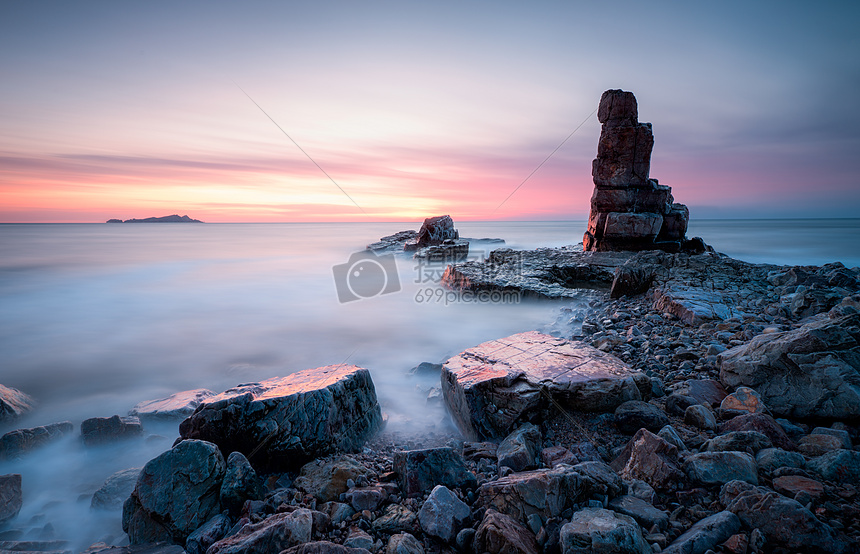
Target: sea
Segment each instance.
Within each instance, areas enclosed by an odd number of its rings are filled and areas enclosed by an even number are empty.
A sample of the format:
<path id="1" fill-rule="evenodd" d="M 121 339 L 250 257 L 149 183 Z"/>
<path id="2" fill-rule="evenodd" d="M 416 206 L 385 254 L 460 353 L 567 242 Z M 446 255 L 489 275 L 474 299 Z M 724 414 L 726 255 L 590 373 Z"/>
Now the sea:
<path id="1" fill-rule="evenodd" d="M 325 365 L 348 363 L 369 368 L 390 428 L 403 433 L 443 431 L 450 425 L 440 404 L 429 399 L 438 383 L 409 371 L 423 361 L 438 363 L 481 342 L 533 329 L 568 335 L 587 313 L 591 296 L 559 301 L 526 301 L 515 297 L 477 298 L 448 292 L 439 285 L 444 265 L 419 262 L 402 253 L 369 255 L 364 246 L 396 231 L 419 228 L 420 223 L 159 224 L 0 224 L 0 382 L 31 395 L 38 407 L 17 422 L 0 424 L 0 432 L 71 420 L 76 432 L 17 461 L 0 461 L 0 474 L 22 473 L 25 503 L 17 519 L 0 532 L 2 538 L 69 540 L 71 550 L 81 550 L 97 541 L 122 544 L 121 510 L 91 510 L 91 496 L 113 472 L 142 465 L 170 447 L 178 434 L 177 424 L 147 424 L 144 439 L 85 449 L 78 431 L 84 418 L 126 415 L 137 403 L 200 387 L 219 392 L 230 387 Z M 860 266 L 860 219 L 796 220 L 702 220 L 691 222 L 687 236 L 700 236 L 718 251 L 752 263 L 800 265 L 840 262 L 848 267 Z M 537 222 L 456 222 L 461 236 L 473 239 L 470 258 L 479 259 L 498 247 L 526 249 L 581 243 L 586 221 Z"/>

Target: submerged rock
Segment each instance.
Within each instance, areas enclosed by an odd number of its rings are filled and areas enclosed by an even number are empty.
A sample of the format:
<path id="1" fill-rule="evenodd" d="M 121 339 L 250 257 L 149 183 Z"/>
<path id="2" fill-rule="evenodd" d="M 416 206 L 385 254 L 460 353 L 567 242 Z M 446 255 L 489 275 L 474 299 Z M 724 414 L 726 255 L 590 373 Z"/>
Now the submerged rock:
<path id="1" fill-rule="evenodd" d="M 631 368 L 617 358 L 579 342 L 573 342 L 532 331 L 484 343 L 448 360 L 443 366 L 442 388 L 446 403 L 460 430 L 472 441 L 507 435 L 518 423 L 525 421 L 555 401 L 567 409 L 589 411 L 610 411 L 626 400 L 638 400 L 649 397 L 651 385 L 647 376 Z"/>
<path id="2" fill-rule="evenodd" d="M 748 386 L 755 389 L 772 412 L 779 416 L 801 418 L 830 418 L 839 419 L 860 417 L 860 312 L 834 318 L 820 317 L 793 330 L 758 335 L 748 343 L 738 346 L 720 354 L 720 379 L 728 387 Z"/>
<path id="3" fill-rule="evenodd" d="M 138 417 L 142 420 L 182 420 L 190 416 L 201 403 L 215 395 L 213 391 L 206 389 L 194 389 L 173 394 L 165 398 L 141 402 L 136 405 L 129 411 L 129 415 Z"/>
<path id="4" fill-rule="evenodd" d="M 0 383 L 0 423 L 13 421 L 34 408 L 35 402 L 30 396 L 14 388 L 5 386 Z"/>
<path id="5" fill-rule="evenodd" d="M 227 452 L 239 451 L 264 470 L 294 469 L 309 459 L 340 451 L 354 451 L 381 428 L 382 416 L 369 370 L 349 365 L 336 365 L 301 371 L 288 376 L 239 386 L 208 399 L 197 408 L 194 413 L 179 425 L 182 438 L 211 441 Z"/>

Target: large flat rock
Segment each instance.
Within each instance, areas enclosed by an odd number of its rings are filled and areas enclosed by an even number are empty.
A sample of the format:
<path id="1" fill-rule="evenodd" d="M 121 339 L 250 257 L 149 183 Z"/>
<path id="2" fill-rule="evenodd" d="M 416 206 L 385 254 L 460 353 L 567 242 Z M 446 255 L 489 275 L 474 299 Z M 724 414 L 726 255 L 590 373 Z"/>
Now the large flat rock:
<path id="1" fill-rule="evenodd" d="M 520 422 L 525 421 L 550 404 L 556 402 L 568 410 L 593 411 L 611 411 L 626 400 L 640 400 L 650 395 L 650 381 L 647 376 L 631 368 L 616 357 L 579 342 L 557 338 L 534 331 L 530 331 L 483 343 L 449 359 L 442 369 L 442 387 L 445 401 L 460 430 L 471 440 L 504 437 Z"/>
<path id="2" fill-rule="evenodd" d="M 175 393 L 165 398 L 140 402 L 129 411 L 129 415 L 139 417 L 142 421 L 149 420 L 182 420 L 190 416 L 199 405 L 217 394 L 207 389 L 195 389 Z"/>
<path id="3" fill-rule="evenodd" d="M 380 428 L 382 418 L 370 372 L 364 368 L 342 364 L 300 371 L 291 375 L 238 386 L 206 400 L 179 426 L 182 438 L 205 440 L 216 443 L 223 452 L 242 451 L 254 466 L 266 470 L 296 469 L 310 459 L 336 452 L 356 450 Z"/>

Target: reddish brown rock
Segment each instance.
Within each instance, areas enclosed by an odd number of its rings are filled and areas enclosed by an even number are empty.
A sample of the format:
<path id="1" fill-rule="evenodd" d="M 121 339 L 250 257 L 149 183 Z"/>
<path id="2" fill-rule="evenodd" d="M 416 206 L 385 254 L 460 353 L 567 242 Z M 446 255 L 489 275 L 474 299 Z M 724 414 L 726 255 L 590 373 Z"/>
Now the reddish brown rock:
<path id="1" fill-rule="evenodd" d="M 824 490 L 823 484 L 813 479 L 797 475 L 789 475 L 775 478 L 773 481 L 773 488 L 782 494 L 793 498 L 798 492 L 803 491 L 807 492 L 813 499 L 817 499 L 823 494 Z"/>
<path id="2" fill-rule="evenodd" d="M 586 411 L 611 411 L 625 401 L 647 399 L 650 394 L 650 380 L 642 373 L 634 370 L 617 358 L 580 342 L 569 341 L 533 331 L 483 343 L 451 358 L 443 365 L 442 388 L 446 403 L 457 425 L 471 441 L 508 435 L 519 422 L 526 421 L 554 402 L 568 409 Z"/>
<path id="3" fill-rule="evenodd" d="M 585 492 L 592 480 L 575 469 L 571 466 L 559 466 L 553 469 L 544 469 L 515 473 L 499 479 L 485 483 L 478 490 L 479 504 L 505 514 L 525 523 L 531 514 L 537 514 L 543 518 L 557 517 L 566 509 L 571 507 Z"/>
<path id="4" fill-rule="evenodd" d="M 492 509 L 488 509 L 485 513 L 483 520 L 477 530 L 474 541 L 474 552 L 484 552 L 492 554 L 538 554 L 538 547 L 534 535 L 525 527 L 513 519 Z"/>
<path id="5" fill-rule="evenodd" d="M 820 456 L 829 452 L 841 449 L 843 446 L 839 438 L 830 435 L 820 434 L 810 434 L 799 440 L 798 447 L 799 451 L 811 457 Z"/>
<path id="6" fill-rule="evenodd" d="M 759 394 L 751 388 L 742 386 L 737 388 L 735 392 L 725 397 L 720 406 L 722 413 L 727 414 L 741 415 L 745 413 L 762 413 L 768 411 Z"/>
<path id="7" fill-rule="evenodd" d="M 723 434 L 734 431 L 757 431 L 763 434 L 769 438 L 774 446 L 786 450 L 796 450 L 797 446 L 788 436 L 780 425 L 769 415 L 761 413 L 755 413 L 737 416 L 728 421 L 721 426 L 719 432 Z"/>
<path id="8" fill-rule="evenodd" d="M 660 490 L 675 490 L 681 487 L 685 481 L 686 477 L 679 464 L 677 448 L 658 436 L 644 429 L 640 429 L 627 445 L 619 456 L 612 462 L 611 467 L 623 478 L 628 480 L 637 479 L 644 481 L 654 488 Z"/>
<path id="9" fill-rule="evenodd" d="M 650 159 L 654 141 L 651 124 L 638 122 L 638 106 L 633 93 L 620 90 L 607 90 L 602 95 L 598 110 L 598 118 L 602 125 L 597 154 L 592 167 L 593 180 L 595 185 L 587 231 L 583 239 L 584 249 L 588 251 L 638 250 L 661 248 L 670 251 L 680 251 L 685 240 L 689 212 L 686 206 L 674 203 L 670 187 L 659 185 L 656 179 L 650 179 Z"/>

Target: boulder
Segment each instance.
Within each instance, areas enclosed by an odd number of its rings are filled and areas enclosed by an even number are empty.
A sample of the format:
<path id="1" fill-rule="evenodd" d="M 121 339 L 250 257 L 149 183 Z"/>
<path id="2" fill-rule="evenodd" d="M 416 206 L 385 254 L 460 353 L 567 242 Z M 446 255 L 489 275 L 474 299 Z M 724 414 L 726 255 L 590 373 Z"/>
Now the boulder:
<path id="1" fill-rule="evenodd" d="M 677 447 L 645 429 L 641 429 L 627 444 L 618 457 L 612 462 L 611 467 L 624 479 L 630 480 L 639 479 L 646 482 L 655 489 L 663 491 L 674 490 L 681 488 L 685 480 L 685 475 L 680 466 Z"/>
<path id="2" fill-rule="evenodd" d="M 446 543 L 453 543 L 457 534 L 470 518 L 471 511 L 468 505 L 457 497 L 446 487 L 441 484 L 434 488 L 418 513 L 418 520 L 425 533 L 441 540 Z"/>
<path id="3" fill-rule="evenodd" d="M 237 516 L 241 511 L 246 500 L 262 500 L 266 492 L 261 480 L 244 455 L 239 452 L 232 452 L 228 457 L 226 463 L 226 472 L 220 490 L 220 499 L 222 508 Z"/>
<path id="4" fill-rule="evenodd" d="M 569 341 L 533 331 L 483 343 L 451 358 L 443 365 L 442 388 L 447 406 L 459 428 L 470 441 L 507 436 L 517 424 L 528 420 L 555 401 L 566 409 L 589 411 L 613 410 L 624 401 L 650 397 L 650 379 L 642 373 L 635 371 L 617 358 L 579 342 Z"/>
<path id="5" fill-rule="evenodd" d="M 467 467 L 463 458 L 459 453 L 448 447 L 421 450 L 399 451 L 394 453 L 394 470 L 397 474 L 401 491 L 406 495 L 413 495 L 433 489 L 437 485 L 443 485 L 450 488 L 474 488 L 477 483 L 476 477 Z"/>
<path id="6" fill-rule="evenodd" d="M 552 469 L 542 469 L 516 473 L 482 484 L 478 490 L 478 504 L 512 517 L 523 523 L 527 523 L 529 515 L 536 514 L 544 519 L 558 516 L 565 510 L 573 506 L 586 492 L 586 478 L 571 466 L 560 465 Z"/>
<path id="7" fill-rule="evenodd" d="M 473 550 L 476 552 L 492 554 L 538 554 L 539 550 L 534 535 L 526 527 L 509 516 L 489 508 L 485 513 L 483 519 L 476 532 Z"/>
<path id="8" fill-rule="evenodd" d="M 219 492 L 226 470 L 226 464 L 216 445 L 203 441 L 185 439 L 171 449 L 148 462 L 140 473 L 132 495 L 124 502 L 122 524 L 123 530 L 128 533 L 130 542 L 134 545 L 160 541 L 167 541 L 183 544 L 188 536 L 220 511 Z"/>
<path id="9" fill-rule="evenodd" d="M 292 512 L 275 514 L 257 523 L 248 523 L 235 534 L 227 537 L 215 543 L 207 550 L 207 554 L 268 554 L 274 552 L 280 552 L 290 547 L 309 542 L 312 536 L 313 526 L 313 516 L 311 510 L 300 508 Z"/>
<path id="10" fill-rule="evenodd" d="M 800 439 L 798 443 L 798 450 L 808 456 L 813 457 L 822 455 L 832 451 L 838 450 L 843 448 L 842 441 L 837 437 L 831 435 L 819 434 L 810 434 Z"/>
<path id="11" fill-rule="evenodd" d="M 585 508 L 573 514 L 570 522 L 561 527 L 560 543 L 562 554 L 651 554 L 652 550 L 643 538 L 641 529 L 635 520 L 631 517 L 608 510 L 599 508 Z"/>
<path id="12" fill-rule="evenodd" d="M 500 444 L 497 451 L 498 466 L 510 468 L 517 472 L 536 468 L 542 440 L 540 429 L 534 425 L 526 423 L 505 438 Z"/>
<path id="13" fill-rule="evenodd" d="M 110 417 L 101 417 L 91 418 L 83 421 L 81 425 L 81 435 L 83 442 L 86 446 L 95 446 L 116 441 L 140 437 L 142 436 L 143 430 L 139 418 L 130 416 L 128 417 L 122 417 L 118 415 Z"/>
<path id="14" fill-rule="evenodd" d="M 75 428 L 71 422 L 66 421 L 32 428 L 17 429 L 6 433 L 0 438 L 0 460 L 8 459 L 9 460 L 18 459 L 32 450 L 54 441 L 72 433 Z"/>
<path id="15" fill-rule="evenodd" d="M 392 535 L 387 544 L 385 554 L 424 554 L 425 551 L 423 545 L 412 535 L 408 533 L 397 533 L 399 534 Z"/>
<path id="16" fill-rule="evenodd" d="M 373 520 L 372 527 L 374 531 L 384 533 L 391 534 L 404 532 L 409 533 L 417 531 L 417 514 L 400 504 L 389 504 L 385 509 L 382 515 Z"/>
<path id="17" fill-rule="evenodd" d="M 617 407 L 614 413 L 614 420 L 616 425 L 621 432 L 632 435 L 636 433 L 639 429 L 644 428 L 652 432 L 656 432 L 669 423 L 668 418 L 662 410 L 656 406 L 646 402 L 635 400 L 631 400 L 623 403 Z"/>
<path id="18" fill-rule="evenodd" d="M 8 474 L 6 475 L 0 475 L 0 524 L 7 521 L 17 516 L 23 505 L 23 500 L 22 477 L 20 474 Z"/>
<path id="19" fill-rule="evenodd" d="M 459 239 L 459 232 L 454 228 L 454 224 L 450 215 L 432 217 L 426 218 L 423 223 L 414 242 L 408 242 L 405 249 L 410 250 L 429 246 L 442 244 L 445 240 L 454 240 Z"/>
<path id="20" fill-rule="evenodd" d="M 735 347 L 719 355 L 721 381 L 728 387 L 748 386 L 756 390 L 773 413 L 783 417 L 798 418 L 830 418 L 839 419 L 860 417 L 860 312 L 832 319 L 821 316 L 797 328 L 781 332 L 761 334 L 753 338 L 749 343 Z"/>
<path id="21" fill-rule="evenodd" d="M 552 468 L 560 464 L 574 464 L 578 462 L 577 458 L 569 449 L 559 445 L 544 448 L 541 452 L 541 460 L 546 467 Z"/>
<path id="22" fill-rule="evenodd" d="M 707 517 L 697 522 L 661 552 L 671 554 L 704 554 L 721 544 L 740 531 L 741 527 L 741 522 L 735 514 L 729 511 L 722 511 Z"/>
<path id="23" fill-rule="evenodd" d="M 700 404 L 694 404 L 687 407 L 684 413 L 684 421 L 688 424 L 700 429 L 712 431 L 718 427 L 716 418 L 711 409 Z"/>
<path id="24" fill-rule="evenodd" d="M 767 409 L 759 394 L 754 390 L 748 387 L 741 386 L 734 392 L 726 396 L 721 403 L 720 410 L 722 414 L 731 416 L 740 415 L 747 413 L 758 413 L 767 412 Z"/>
<path id="25" fill-rule="evenodd" d="M 819 474 L 827 480 L 837 482 L 846 482 L 855 485 L 860 485 L 860 452 L 852 450 L 841 449 L 832 451 L 811 460 L 807 463 L 808 467 Z"/>
<path id="26" fill-rule="evenodd" d="M 711 452 L 734 451 L 746 452 L 754 454 L 763 449 L 771 448 L 772 444 L 771 440 L 764 434 L 756 431 L 733 431 L 725 434 L 717 436 L 707 441 L 704 450 Z"/>
<path id="27" fill-rule="evenodd" d="M 280 554 L 369 554 L 368 550 L 361 548 L 353 548 L 326 541 L 314 541 L 295 546 L 285 550 Z"/>
<path id="28" fill-rule="evenodd" d="M 136 484 L 142 468 L 128 468 L 130 469 L 121 470 L 108 477 L 105 482 L 93 495 L 90 505 L 92 509 L 105 509 L 112 510 L 121 508 L 124 502 L 132 493 Z"/>
<path id="29" fill-rule="evenodd" d="M 743 313 L 725 303 L 727 297 L 718 292 L 704 290 L 700 288 L 677 285 L 672 285 L 655 289 L 652 294 L 653 301 L 652 310 L 675 316 L 684 323 L 691 326 L 699 326 L 706 322 L 716 320 L 725 320 L 735 317 L 743 317 Z"/>
<path id="30" fill-rule="evenodd" d="M 230 530 L 232 525 L 229 517 L 223 514 L 218 514 L 213 517 L 202 526 L 189 535 L 185 544 L 185 549 L 188 554 L 205 554 L 209 547 L 225 537 Z"/>
<path id="31" fill-rule="evenodd" d="M 791 452 L 778 448 L 764 448 L 756 453 L 756 462 L 760 472 L 771 473 L 777 469 L 784 467 L 797 468 L 802 468 L 806 466 L 805 459 L 802 454 L 795 452 Z"/>
<path id="32" fill-rule="evenodd" d="M 751 529 L 759 529 L 766 537 L 769 546 L 780 546 L 794 552 L 806 552 L 811 553 L 824 552 L 839 554 L 850 551 L 847 546 L 830 526 L 817 519 L 814 514 L 798 502 L 783 496 L 771 490 L 741 481 L 732 481 L 722 486 L 720 497 L 727 510 L 737 515 L 745 527 Z"/>
<path id="33" fill-rule="evenodd" d="M 360 548 L 366 550 L 372 549 L 374 544 L 374 540 L 372 536 L 358 527 L 353 527 L 349 529 L 349 534 L 342 544 L 346 547 L 355 548 Z"/>
<path id="34" fill-rule="evenodd" d="M 211 441 L 225 452 L 239 451 L 263 470 L 281 471 L 299 466 L 310 459 L 341 451 L 356 450 L 381 427 L 382 417 L 370 373 L 367 369 L 349 365 L 335 365 L 300 371 L 288 376 L 239 386 L 206 400 L 179 426 L 182 438 Z"/>
<path id="35" fill-rule="evenodd" d="M 35 401 L 28 395 L 14 388 L 5 386 L 0 383 L 0 423 L 10 422 L 16 420 L 24 414 L 32 410 L 35 405 Z"/>
<path id="36" fill-rule="evenodd" d="M 789 450 L 796 450 L 796 445 L 788 436 L 783 428 L 769 415 L 761 413 L 756 413 L 737 416 L 721 425 L 719 431 L 722 435 L 735 431 L 754 431 L 759 432 L 771 440 L 773 446 Z"/>
<path id="37" fill-rule="evenodd" d="M 753 457 L 749 454 L 744 452 L 726 451 L 722 452 L 703 452 L 687 456 L 684 463 L 684 470 L 691 481 L 705 485 L 721 485 L 730 481 L 739 480 L 754 484 L 758 484 L 757 466 Z"/>
<path id="38" fill-rule="evenodd" d="M 659 529 L 667 529 L 669 522 L 669 515 L 661 510 L 657 509 L 650 503 L 634 496 L 624 495 L 613 499 L 608 503 L 608 508 L 618 513 L 631 517 L 639 523 L 644 529 L 650 529 L 655 526 Z"/>
<path id="39" fill-rule="evenodd" d="M 328 460 L 316 460 L 303 466 L 298 477 L 293 484 L 296 488 L 314 496 L 319 502 L 326 502 L 337 500 L 341 494 L 348 490 L 347 481 L 351 480 L 356 481 L 359 476 L 369 477 L 375 475 L 372 471 L 351 457 L 344 455 L 340 455 Z"/>
<path id="40" fill-rule="evenodd" d="M 846 449 L 850 449 L 853 447 L 850 435 L 847 430 L 822 427 L 817 427 L 809 434 L 814 435 L 829 435 L 835 437 L 839 440 L 840 447 Z"/>
<path id="41" fill-rule="evenodd" d="M 376 511 L 381 504 L 389 497 L 390 493 L 389 487 L 395 487 L 389 483 L 384 485 L 373 485 L 365 487 L 359 487 L 353 488 L 343 495 L 343 500 L 349 503 L 352 508 L 357 512 L 361 512 L 365 510 Z"/>
<path id="42" fill-rule="evenodd" d="M 712 408 L 718 407 L 722 401 L 728 394 L 720 382 L 712 379 L 693 379 L 682 382 L 672 393 L 692 398 L 695 404 L 700 404 Z"/>
<path id="43" fill-rule="evenodd" d="M 141 402 L 136 405 L 129 411 L 129 415 L 139 417 L 142 421 L 153 420 L 169 421 L 174 420 L 183 420 L 192 414 L 197 407 L 204 401 L 216 395 L 214 392 L 207 389 L 194 389 L 173 394 L 165 398 Z"/>
<path id="44" fill-rule="evenodd" d="M 813 479 L 798 475 L 785 475 L 773 479 L 773 488 L 779 493 L 792 498 L 799 492 L 804 492 L 809 495 L 812 499 L 818 499 L 824 492 L 824 488 L 823 484 Z"/>

